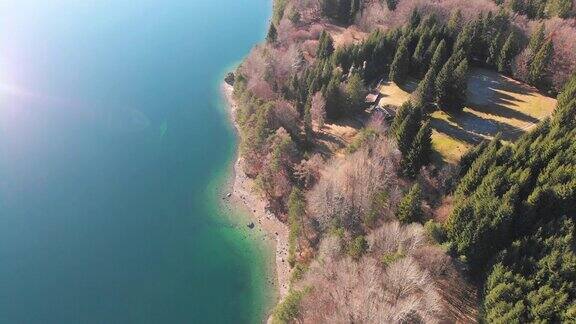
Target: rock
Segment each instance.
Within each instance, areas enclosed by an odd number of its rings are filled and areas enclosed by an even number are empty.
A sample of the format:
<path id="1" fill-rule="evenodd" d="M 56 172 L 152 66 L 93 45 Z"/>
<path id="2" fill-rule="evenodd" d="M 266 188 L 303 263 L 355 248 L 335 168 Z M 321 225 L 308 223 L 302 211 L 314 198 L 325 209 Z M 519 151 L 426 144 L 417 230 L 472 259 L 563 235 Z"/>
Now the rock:
<path id="1" fill-rule="evenodd" d="M 247 227 L 251 229 L 253 229 L 255 226 L 256 225 L 252 222 L 248 224 Z"/>
<path id="2" fill-rule="evenodd" d="M 229 193 L 225 196 L 228 198 L 230 198 L 232 195 L 232 193 Z"/>
<path id="3" fill-rule="evenodd" d="M 235 76 L 233 72 L 229 72 L 226 76 L 224 80 L 226 83 L 232 86 L 234 85 L 235 80 Z"/>

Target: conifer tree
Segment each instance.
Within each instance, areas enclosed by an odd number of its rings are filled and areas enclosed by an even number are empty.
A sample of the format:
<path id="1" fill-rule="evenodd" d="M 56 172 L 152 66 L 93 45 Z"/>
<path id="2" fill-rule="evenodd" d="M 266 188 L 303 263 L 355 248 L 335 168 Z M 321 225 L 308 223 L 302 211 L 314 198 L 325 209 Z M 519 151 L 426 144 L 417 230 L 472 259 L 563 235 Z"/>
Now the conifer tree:
<path id="1" fill-rule="evenodd" d="M 422 71 L 426 71 L 429 69 L 432 58 L 437 48 L 439 43 L 437 39 L 438 38 L 433 38 L 426 50 L 424 56 L 423 67 Z"/>
<path id="2" fill-rule="evenodd" d="M 333 120 L 342 117 L 342 104 L 344 100 L 339 88 L 341 75 L 337 70 L 333 75 L 325 89 L 324 95 L 326 99 L 326 110 L 327 118 Z"/>
<path id="3" fill-rule="evenodd" d="M 528 82 L 537 87 L 543 87 L 546 69 L 552 57 L 553 51 L 553 45 L 551 40 L 549 40 L 541 47 L 533 58 L 531 64 L 529 65 L 528 78 Z"/>
<path id="4" fill-rule="evenodd" d="M 433 101 L 434 97 L 434 91 L 435 87 L 434 82 L 434 78 L 436 77 L 436 73 L 435 69 L 431 67 L 428 71 L 423 79 L 419 83 L 417 88 L 414 93 L 414 101 L 415 105 L 421 107 L 425 107 L 429 103 Z"/>
<path id="5" fill-rule="evenodd" d="M 449 59 L 444 65 L 439 72 L 436 77 L 435 84 L 435 91 L 436 101 L 442 110 L 449 104 L 450 100 L 450 88 L 452 84 L 452 74 L 454 70 L 454 64 L 452 59 Z"/>
<path id="6" fill-rule="evenodd" d="M 430 162 L 432 151 L 432 132 L 431 127 L 429 121 L 426 121 L 420 128 L 416 136 L 412 146 L 413 155 L 412 159 L 412 163 L 415 167 L 415 174 L 417 173 L 421 166 L 429 164 Z"/>
<path id="7" fill-rule="evenodd" d="M 415 75 L 422 73 L 422 69 L 424 65 L 426 49 L 428 44 L 428 35 L 425 31 L 420 37 L 414 52 L 412 56 L 412 70 Z"/>
<path id="8" fill-rule="evenodd" d="M 467 59 L 463 59 L 457 67 L 454 73 L 454 80 L 452 85 L 454 97 L 454 100 L 452 104 L 452 110 L 462 110 L 466 101 L 467 83 L 467 78 L 469 66 L 468 65 Z"/>
<path id="9" fill-rule="evenodd" d="M 277 30 L 274 24 L 275 23 L 271 23 L 268 31 L 266 39 L 268 43 L 272 43 L 276 42 L 277 38 Z"/>
<path id="10" fill-rule="evenodd" d="M 334 46 L 333 41 L 331 37 L 326 31 L 322 31 L 321 35 L 320 35 L 318 47 L 317 52 L 317 57 L 320 59 L 328 58 L 334 51 Z"/>
<path id="11" fill-rule="evenodd" d="M 545 37 L 545 27 L 543 23 L 542 23 L 536 31 L 532 34 L 530 38 L 528 47 L 531 53 L 530 60 L 531 61 L 536 54 L 537 54 L 541 47 L 544 43 Z"/>
<path id="12" fill-rule="evenodd" d="M 346 90 L 348 98 L 351 113 L 356 111 L 360 108 L 364 98 L 363 93 L 363 81 L 359 72 L 354 72 L 349 78 L 347 83 Z"/>
<path id="13" fill-rule="evenodd" d="M 422 220 L 421 197 L 422 193 L 421 190 L 420 185 L 417 183 L 412 186 L 410 190 L 403 198 L 399 205 L 397 215 L 398 220 L 404 223 L 410 223 Z"/>
<path id="14" fill-rule="evenodd" d="M 412 147 L 414 139 L 420 128 L 421 121 L 422 117 L 421 108 L 416 108 L 410 105 L 408 109 L 406 116 L 402 122 L 400 122 L 396 130 L 395 136 L 397 141 L 398 147 L 403 156 L 407 157 Z"/>
<path id="15" fill-rule="evenodd" d="M 445 59 L 447 50 L 446 47 L 446 43 L 444 39 L 442 39 L 436 48 L 434 52 L 431 60 L 429 69 L 434 69 L 436 74 L 441 69 Z"/>
<path id="16" fill-rule="evenodd" d="M 311 96 L 309 96 L 306 103 L 304 110 L 304 128 L 306 140 L 307 143 L 310 144 L 312 143 L 313 137 L 312 116 L 311 113 Z"/>
<path id="17" fill-rule="evenodd" d="M 487 65 L 488 64 L 496 67 L 499 60 L 500 53 L 503 40 L 504 37 L 502 32 L 498 31 L 494 38 L 490 40 L 490 44 L 488 50 L 488 56 L 486 60 Z"/>
<path id="18" fill-rule="evenodd" d="M 448 32 L 454 37 L 457 35 L 460 29 L 463 19 L 462 14 L 460 9 L 453 11 L 447 24 Z"/>
<path id="19" fill-rule="evenodd" d="M 503 46 L 498 58 L 497 67 L 499 72 L 504 73 L 510 73 L 511 69 L 511 62 L 515 55 L 519 53 L 520 43 L 519 45 L 520 40 L 518 35 L 516 31 L 512 30 L 509 34 Z"/>
<path id="20" fill-rule="evenodd" d="M 412 108 L 412 104 L 410 101 L 406 101 L 408 102 L 403 103 L 397 111 L 395 116 L 391 124 L 390 129 L 390 134 L 394 134 L 394 137 L 400 125 L 406 118 L 409 115 Z"/>
<path id="21" fill-rule="evenodd" d="M 396 52 L 394 59 L 390 68 L 389 79 L 397 83 L 397 84 L 401 84 L 406 80 L 407 74 L 407 70 L 410 62 L 409 57 L 408 49 L 407 48 L 406 41 L 402 41 Z"/>
<path id="22" fill-rule="evenodd" d="M 398 0 L 386 0 L 386 2 L 387 6 L 390 11 L 394 11 L 396 8 Z"/>

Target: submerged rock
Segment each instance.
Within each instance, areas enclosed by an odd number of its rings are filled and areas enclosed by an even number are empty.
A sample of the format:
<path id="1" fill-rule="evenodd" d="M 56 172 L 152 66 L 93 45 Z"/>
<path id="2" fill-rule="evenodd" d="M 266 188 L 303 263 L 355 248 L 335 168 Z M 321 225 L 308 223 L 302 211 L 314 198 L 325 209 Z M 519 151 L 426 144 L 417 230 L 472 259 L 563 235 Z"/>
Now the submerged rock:
<path id="1" fill-rule="evenodd" d="M 232 86 L 234 85 L 235 80 L 235 76 L 233 72 L 229 72 L 226 76 L 224 80 L 226 83 Z"/>

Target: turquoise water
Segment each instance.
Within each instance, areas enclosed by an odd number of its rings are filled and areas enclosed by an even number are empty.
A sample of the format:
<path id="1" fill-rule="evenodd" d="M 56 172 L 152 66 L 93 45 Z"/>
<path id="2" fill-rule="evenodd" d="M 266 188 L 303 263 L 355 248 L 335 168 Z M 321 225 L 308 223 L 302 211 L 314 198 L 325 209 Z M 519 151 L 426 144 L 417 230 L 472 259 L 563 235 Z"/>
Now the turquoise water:
<path id="1" fill-rule="evenodd" d="M 270 8 L 270 0 L 82 0 L 0 0 L 0 323 L 233 323 L 259 322 L 271 297 L 266 294 L 266 252 L 258 237 L 248 235 L 242 222 L 235 224 L 221 207 L 216 188 L 223 182 L 234 153 L 235 140 L 219 95 L 219 83 L 227 67 L 237 63 L 264 35 Z"/>

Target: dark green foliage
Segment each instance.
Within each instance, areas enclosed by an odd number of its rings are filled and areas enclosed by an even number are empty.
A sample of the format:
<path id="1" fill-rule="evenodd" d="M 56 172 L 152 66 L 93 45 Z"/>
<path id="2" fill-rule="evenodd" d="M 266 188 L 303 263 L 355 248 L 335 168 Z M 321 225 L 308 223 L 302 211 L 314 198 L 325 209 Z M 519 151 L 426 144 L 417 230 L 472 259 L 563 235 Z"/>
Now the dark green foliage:
<path id="1" fill-rule="evenodd" d="M 311 97 L 309 97 L 307 101 L 305 106 L 304 117 L 304 125 L 305 137 L 308 144 L 311 144 L 313 139 L 312 114 L 311 116 Z"/>
<path id="2" fill-rule="evenodd" d="M 360 235 L 355 238 L 350 242 L 349 243 L 347 248 L 348 256 L 349 254 L 352 258 L 357 260 L 361 258 L 364 253 L 366 252 L 368 248 L 368 244 L 364 236 Z"/>
<path id="3" fill-rule="evenodd" d="M 431 59 L 429 68 L 434 70 L 436 74 L 439 71 L 443 65 L 446 58 L 447 49 L 446 48 L 446 43 L 444 39 L 442 39 L 436 48 Z"/>
<path id="4" fill-rule="evenodd" d="M 432 152 L 432 142 L 431 137 L 432 133 L 430 124 L 427 120 L 420 128 L 413 142 L 409 153 L 407 158 L 408 164 L 405 171 L 406 175 L 410 177 L 415 177 L 420 170 L 421 166 L 426 165 L 430 163 L 430 159 Z"/>
<path id="5" fill-rule="evenodd" d="M 545 37 L 545 25 L 541 24 L 537 30 L 532 34 L 530 38 L 528 47 L 530 50 L 532 54 L 531 59 L 536 54 L 544 43 Z"/>
<path id="6" fill-rule="evenodd" d="M 502 32 L 499 31 L 495 36 L 490 42 L 489 44 L 488 55 L 486 61 L 487 64 L 492 65 L 496 65 L 499 60 L 499 58 L 501 51 L 502 45 L 504 41 L 504 37 Z"/>
<path id="7" fill-rule="evenodd" d="M 320 34 L 319 42 L 316 55 L 317 55 L 317 58 L 322 59 L 328 58 L 334 51 L 334 46 L 332 38 L 326 31 L 322 31 L 321 36 Z"/>
<path id="8" fill-rule="evenodd" d="M 271 23 L 266 37 L 267 42 L 272 43 L 276 42 L 277 38 L 277 30 L 274 24 L 275 23 Z"/>
<path id="9" fill-rule="evenodd" d="M 340 118 L 344 114 L 344 110 L 345 96 L 340 92 L 341 74 L 337 72 L 333 74 L 333 75 L 330 81 L 327 86 L 324 94 L 326 99 L 326 106 L 327 118 L 333 120 Z"/>
<path id="10" fill-rule="evenodd" d="M 441 244 L 447 240 L 445 239 L 447 239 L 445 230 L 440 223 L 438 223 L 433 220 L 429 220 L 424 224 L 424 228 L 428 237 L 436 243 Z"/>
<path id="11" fill-rule="evenodd" d="M 404 223 L 410 223 L 420 221 L 422 220 L 422 211 L 421 206 L 422 194 L 420 185 L 417 183 L 412 186 L 410 190 L 403 198 L 398 207 L 397 216 L 398 220 Z"/>
<path id="12" fill-rule="evenodd" d="M 395 55 L 394 59 L 390 68 L 389 79 L 399 84 L 403 84 L 406 79 L 410 62 L 410 58 L 406 42 L 406 39 L 400 43 Z"/>
<path id="13" fill-rule="evenodd" d="M 554 117 L 552 121 L 554 125 L 559 127 L 562 126 L 567 128 L 576 126 L 576 73 L 565 86 L 562 92 L 558 95 L 557 99 L 558 99 L 557 107 L 554 112 Z"/>
<path id="14" fill-rule="evenodd" d="M 513 59 L 520 51 L 521 47 L 519 34 L 514 29 L 509 34 L 503 46 L 498 58 L 497 65 L 498 71 L 504 73 L 511 73 L 511 64 Z"/>
<path id="15" fill-rule="evenodd" d="M 399 0 L 386 0 L 386 4 L 389 10 L 394 11 L 396 8 L 397 4 Z"/>
<path id="16" fill-rule="evenodd" d="M 472 164 L 484 151 L 488 146 L 490 142 L 486 141 L 482 141 L 481 143 L 475 146 L 466 152 L 460 159 L 459 165 L 460 167 L 460 174 L 461 176 L 465 175 L 470 168 Z"/>
<path id="17" fill-rule="evenodd" d="M 355 72 L 349 78 L 346 87 L 347 96 L 348 100 L 348 112 L 351 114 L 358 112 L 362 106 L 364 98 L 364 86 L 363 81 L 359 73 Z"/>
<path id="18" fill-rule="evenodd" d="M 343 24 L 347 24 L 351 23 L 355 15 L 360 8 L 360 0 L 321 0 L 321 6 L 323 14 L 339 23 Z"/>
<path id="19" fill-rule="evenodd" d="M 428 71 L 424 77 L 419 83 L 417 88 L 414 93 L 414 101 L 416 106 L 424 107 L 429 103 L 433 102 L 434 98 L 434 94 L 435 87 L 434 80 L 436 76 L 435 69 L 431 67 Z"/>
<path id="20" fill-rule="evenodd" d="M 462 15 L 461 10 L 455 10 L 457 11 L 453 11 L 449 19 L 447 24 L 447 28 L 451 36 L 454 37 L 457 35 L 461 28 L 463 23 L 463 19 Z"/>
<path id="21" fill-rule="evenodd" d="M 400 152 L 407 156 L 411 150 L 414 139 L 420 128 L 420 124 L 422 119 L 420 108 L 414 108 L 409 102 L 403 106 L 403 111 L 399 111 L 393 122 L 393 128 Z"/>
<path id="22" fill-rule="evenodd" d="M 454 99 L 450 106 L 451 106 L 450 110 L 462 110 L 466 101 L 467 83 L 467 77 L 469 68 L 467 59 L 463 59 L 457 66 L 452 79 L 453 85 L 452 87 Z"/>
<path id="23" fill-rule="evenodd" d="M 528 82 L 538 87 L 542 87 L 545 79 L 547 67 L 552 57 L 553 51 L 553 45 L 551 39 L 544 44 L 544 45 L 539 48 L 532 60 L 529 66 L 528 75 Z"/>
<path id="24" fill-rule="evenodd" d="M 492 267 L 485 286 L 485 296 L 483 306 L 487 322 L 503 321 L 510 322 L 518 321 L 522 323 L 533 322 L 544 322 L 557 323 L 570 320 L 569 309 L 573 307 L 576 294 L 576 256 L 575 251 L 576 245 L 574 220 L 566 217 L 562 217 L 539 228 L 536 233 L 521 240 L 516 241 L 498 257 L 498 262 Z"/>
<path id="25" fill-rule="evenodd" d="M 281 303 L 277 305 L 273 312 L 272 319 L 272 324 L 286 324 L 290 323 L 297 317 L 300 312 L 300 303 L 306 292 L 302 291 L 290 290 L 284 299 Z"/>
<path id="26" fill-rule="evenodd" d="M 304 194 L 298 187 L 294 187 L 290 195 L 288 202 L 288 212 L 289 234 L 289 242 L 288 261 L 292 267 L 295 263 L 295 255 L 297 247 L 299 235 L 300 235 L 302 220 L 305 214 L 305 201 Z"/>
<path id="27" fill-rule="evenodd" d="M 460 182 L 455 194 L 456 205 L 447 223 L 448 237 L 455 245 L 458 253 L 465 256 L 475 271 L 481 272 L 495 254 L 505 248 L 516 238 L 521 238 L 546 223 L 564 215 L 573 215 L 576 210 L 576 130 L 574 126 L 576 106 L 576 77 L 573 77 L 558 98 L 558 107 L 550 122 L 544 122 L 533 131 L 520 138 L 514 146 L 503 146 L 496 140 L 487 145 L 477 156 Z"/>
<path id="28" fill-rule="evenodd" d="M 395 136 L 399 149 L 402 154 L 402 159 L 400 167 L 402 174 L 410 178 L 414 178 L 418 173 L 420 169 L 423 165 L 427 165 L 430 161 L 430 157 L 432 152 L 431 129 L 428 122 L 423 122 L 423 113 L 421 109 L 413 107 L 411 103 L 407 102 L 399 109 L 392 123 L 389 133 Z"/>
<path id="29" fill-rule="evenodd" d="M 440 109 L 450 112 L 454 112 L 461 111 L 464 106 L 466 99 L 468 65 L 466 57 L 460 61 L 457 59 L 462 56 L 461 51 L 452 56 L 441 69 L 437 76 L 435 84 L 435 89 L 436 101 Z"/>
<path id="30" fill-rule="evenodd" d="M 572 10 L 573 2 L 570 0 L 512 0 L 509 6 L 512 11 L 528 16 L 531 19 L 539 19 L 557 17 L 564 18 L 568 18 L 574 15 Z"/>

